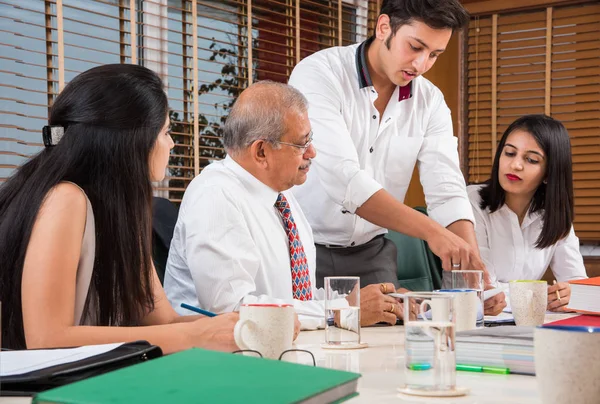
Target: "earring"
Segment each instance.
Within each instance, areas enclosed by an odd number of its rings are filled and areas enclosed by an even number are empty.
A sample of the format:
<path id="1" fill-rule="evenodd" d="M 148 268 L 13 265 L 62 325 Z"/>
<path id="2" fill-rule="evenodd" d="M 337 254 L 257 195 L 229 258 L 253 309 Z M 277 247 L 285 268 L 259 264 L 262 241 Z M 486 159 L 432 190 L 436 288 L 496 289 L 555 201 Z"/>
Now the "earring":
<path id="1" fill-rule="evenodd" d="M 548 183 L 547 180 L 543 180 L 543 183 L 546 184 Z"/>

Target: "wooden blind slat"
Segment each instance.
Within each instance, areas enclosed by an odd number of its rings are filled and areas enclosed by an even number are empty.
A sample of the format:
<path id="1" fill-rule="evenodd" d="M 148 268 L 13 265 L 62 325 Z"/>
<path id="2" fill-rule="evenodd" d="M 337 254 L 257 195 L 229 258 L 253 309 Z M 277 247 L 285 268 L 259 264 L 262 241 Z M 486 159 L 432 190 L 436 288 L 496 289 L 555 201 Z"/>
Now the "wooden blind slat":
<path id="1" fill-rule="evenodd" d="M 237 95 L 253 80 L 268 79 L 286 82 L 294 66 L 301 58 L 332 45 L 355 43 L 367 37 L 366 27 L 374 26 L 377 0 L 359 0 L 355 4 L 314 0 L 169 0 L 167 6 L 160 0 L 131 1 L 88 0 L 85 5 L 76 0 L 50 1 L 40 8 L 14 0 L 1 0 L 0 4 L 15 8 L 19 21 L 1 16 L 3 36 L 25 31 L 26 35 L 6 43 L 12 49 L 0 57 L 8 62 L 9 76 L 18 75 L 15 82 L 0 82 L 3 91 L 3 114 L 9 121 L 16 117 L 44 121 L 46 109 L 57 92 L 56 61 L 56 46 L 64 47 L 64 66 L 58 70 L 65 73 L 67 83 L 79 72 L 98 64 L 138 62 L 159 72 L 164 79 L 171 109 L 172 132 L 176 145 L 170 161 L 166 181 L 155 188 L 177 202 L 193 176 L 212 160 L 219 160 L 224 156 L 220 138 L 223 121 Z M 37 129 L 26 129 L 21 125 L 1 125 L 8 130 L 38 136 Z M 55 31 L 56 7 L 61 12 L 63 40 L 57 40 Z M 40 43 L 40 49 L 31 46 L 15 47 L 12 43 L 26 40 Z M 39 68 L 40 77 L 12 66 Z M 38 58 L 24 60 L 17 52 L 25 52 Z M 15 91 L 43 98 L 36 102 Z M 9 171 L 1 171 L 0 178 L 6 178 Z M 40 88 L 33 87 L 32 82 L 39 82 Z M 27 28 L 14 29 L 14 24 Z M 254 40 L 247 46 L 250 36 Z"/>
<path id="2" fill-rule="evenodd" d="M 600 132 L 600 41 L 598 35 L 600 31 L 600 5 L 596 3 L 573 7 L 555 7 L 548 13 L 544 10 L 498 15 L 498 53 L 495 57 L 492 52 L 492 18 L 481 18 L 478 24 L 485 24 L 477 36 L 474 19 L 468 33 L 466 59 L 468 75 L 466 105 L 468 122 L 466 128 L 468 139 L 468 176 L 470 183 L 487 179 L 491 170 L 493 142 L 514 119 L 525 114 L 548 112 L 565 124 L 571 138 L 575 187 L 576 231 L 581 240 L 600 241 Z M 497 112 L 497 130 L 491 133 L 492 115 Z M 492 82 L 497 81 L 497 103 L 492 96 Z M 497 70 L 490 69 L 494 63 L 498 66 Z M 553 30 L 547 31 L 546 24 Z"/>
<path id="3" fill-rule="evenodd" d="M 591 14 L 600 12 L 600 4 L 594 3 L 586 4 L 585 7 L 561 7 L 555 8 L 554 15 L 556 20 L 560 21 L 563 18 L 582 15 L 589 13 Z"/>

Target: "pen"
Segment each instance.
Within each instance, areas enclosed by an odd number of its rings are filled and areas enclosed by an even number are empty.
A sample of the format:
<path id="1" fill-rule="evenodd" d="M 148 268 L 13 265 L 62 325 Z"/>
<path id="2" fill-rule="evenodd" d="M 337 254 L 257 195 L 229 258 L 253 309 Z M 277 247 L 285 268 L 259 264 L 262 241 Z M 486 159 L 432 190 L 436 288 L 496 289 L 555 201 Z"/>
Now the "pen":
<path id="1" fill-rule="evenodd" d="M 484 366 L 478 366 L 470 365 L 456 364 L 456 371 L 462 371 L 479 372 L 497 374 L 509 374 L 510 372 L 509 368 L 494 367 Z"/>
<path id="2" fill-rule="evenodd" d="M 561 302 L 561 299 L 560 294 L 558 288 L 556 291 L 557 300 L 560 302 Z M 556 285 L 557 283 L 557 282 L 555 279 L 553 282 L 553 285 Z"/>
<path id="3" fill-rule="evenodd" d="M 503 374 L 509 374 L 510 372 L 509 368 L 491 367 L 482 366 L 482 372 L 484 373 Z"/>
<path id="4" fill-rule="evenodd" d="M 185 303 L 181 303 L 181 307 L 197 313 L 202 314 L 208 317 L 215 317 L 216 315 L 215 313 L 198 308 L 194 306 L 189 305 Z"/>
<path id="5" fill-rule="evenodd" d="M 431 365 L 428 363 L 413 363 L 408 365 L 409 369 L 414 370 L 420 371 L 421 370 L 427 370 L 431 369 Z"/>
<path id="6" fill-rule="evenodd" d="M 459 371 L 482 372 L 483 371 L 481 366 L 467 365 L 457 364 L 456 366 L 456 370 Z"/>

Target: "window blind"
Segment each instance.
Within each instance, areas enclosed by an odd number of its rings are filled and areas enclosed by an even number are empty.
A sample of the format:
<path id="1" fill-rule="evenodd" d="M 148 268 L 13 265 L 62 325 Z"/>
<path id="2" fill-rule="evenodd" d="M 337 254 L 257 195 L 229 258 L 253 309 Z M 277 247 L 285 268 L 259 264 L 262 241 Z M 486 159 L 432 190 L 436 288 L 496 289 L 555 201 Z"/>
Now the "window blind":
<path id="1" fill-rule="evenodd" d="M 600 38 L 600 4 L 594 2 L 575 6 L 549 7 L 541 10 L 476 17 L 471 21 L 468 32 L 467 83 L 468 143 L 468 181 L 474 184 L 489 178 L 494 153 L 498 142 L 506 127 L 520 115 L 535 113 L 546 113 L 563 122 L 571 136 L 575 195 L 575 229 L 579 238 L 585 241 L 600 241 Z"/>
<path id="2" fill-rule="evenodd" d="M 235 99 L 243 89 L 256 80 L 287 81 L 293 68 L 302 58 L 327 47 L 352 44 L 366 39 L 368 30 L 373 27 L 380 1 L 374 0 L 51 0 L 0 0 L 0 62 L 0 119 L 0 180 L 5 180 L 22 162 L 42 148 L 40 129 L 47 121 L 48 109 L 61 88 L 79 73 L 97 65 L 109 63 L 138 63 L 154 70 L 162 77 L 169 100 L 172 135 L 175 142 L 164 181 L 154 185 L 157 194 L 179 202 L 187 185 L 206 165 L 225 156 L 221 142 L 222 126 Z"/>

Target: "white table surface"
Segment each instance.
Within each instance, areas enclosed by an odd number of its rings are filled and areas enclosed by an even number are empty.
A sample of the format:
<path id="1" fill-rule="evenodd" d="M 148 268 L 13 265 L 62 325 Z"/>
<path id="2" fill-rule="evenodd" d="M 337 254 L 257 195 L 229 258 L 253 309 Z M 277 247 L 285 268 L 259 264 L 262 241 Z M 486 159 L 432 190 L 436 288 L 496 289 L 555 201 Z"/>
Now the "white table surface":
<path id="1" fill-rule="evenodd" d="M 347 402 L 352 403 L 454 403 L 477 404 L 509 404 L 513 403 L 534 404 L 541 403 L 535 376 L 515 375 L 504 375 L 470 372 L 457 372 L 457 386 L 470 388 L 470 392 L 467 396 L 447 398 L 434 398 L 410 396 L 398 392 L 398 388 L 403 386 L 404 374 L 404 327 L 400 326 L 382 326 L 361 328 L 361 341 L 369 343 L 369 348 L 354 350 L 336 350 L 322 349 L 321 344 L 324 340 L 324 331 L 301 332 L 296 342 L 296 348 L 310 350 L 314 355 L 318 366 L 333 368 L 362 374 L 358 386 L 359 396 Z M 549 322 L 572 316 L 568 314 L 546 314 L 545 322 Z"/>
<path id="2" fill-rule="evenodd" d="M 448 398 L 433 398 L 409 396 L 400 393 L 396 390 L 403 385 L 404 373 L 404 326 L 378 326 L 361 328 L 361 340 L 369 344 L 368 348 L 353 350 L 336 350 L 322 349 L 321 345 L 325 337 L 323 330 L 301 332 L 295 343 L 295 348 L 310 350 L 315 357 L 318 366 L 350 371 L 362 374 L 358 384 L 359 395 L 347 402 L 352 404 L 365 403 L 448 403 L 481 404 L 510 404 L 514 403 L 533 404 L 541 403 L 535 376 L 503 375 L 467 372 L 457 372 L 457 386 L 470 388 L 468 396 Z M 31 399 L 27 397 L 0 397 L 0 404 L 21 404 L 30 403 Z M 545 321 L 549 322 L 572 316 L 561 314 L 547 314 Z"/>

